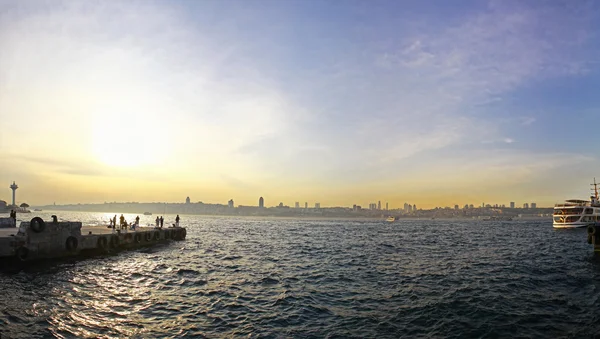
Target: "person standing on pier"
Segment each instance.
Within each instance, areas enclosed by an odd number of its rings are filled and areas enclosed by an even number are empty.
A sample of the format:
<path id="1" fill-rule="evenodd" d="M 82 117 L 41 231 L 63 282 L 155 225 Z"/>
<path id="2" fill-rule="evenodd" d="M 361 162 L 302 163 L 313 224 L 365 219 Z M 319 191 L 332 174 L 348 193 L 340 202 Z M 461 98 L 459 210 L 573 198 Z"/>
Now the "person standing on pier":
<path id="1" fill-rule="evenodd" d="M 123 215 L 124 214 L 121 214 L 120 219 L 120 225 L 122 230 L 124 225 L 126 229 L 127 225 L 125 221 L 125 219 Z"/>
<path id="2" fill-rule="evenodd" d="M 137 229 L 139 226 L 139 218 L 140 220 L 139 216 L 136 216 L 135 221 L 135 228 Z"/>
<path id="3" fill-rule="evenodd" d="M 164 219 L 161 215 L 160 220 L 160 228 L 162 228 L 164 223 Z"/>
<path id="4" fill-rule="evenodd" d="M 176 221 L 175 226 L 178 227 L 179 227 L 179 223 L 180 219 L 179 215 L 177 215 L 175 221 Z"/>
<path id="5" fill-rule="evenodd" d="M 159 227 L 160 220 L 158 216 L 156 218 L 156 227 Z"/>

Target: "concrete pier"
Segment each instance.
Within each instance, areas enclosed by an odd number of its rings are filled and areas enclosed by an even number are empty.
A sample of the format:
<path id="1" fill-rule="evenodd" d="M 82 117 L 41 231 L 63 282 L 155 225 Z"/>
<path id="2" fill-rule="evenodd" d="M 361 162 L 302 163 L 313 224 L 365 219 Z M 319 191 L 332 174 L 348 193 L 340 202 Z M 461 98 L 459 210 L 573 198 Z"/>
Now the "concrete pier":
<path id="1" fill-rule="evenodd" d="M 53 221 L 45 221 L 38 217 L 34 217 L 30 222 L 21 222 L 19 228 L 0 228 L 0 258 L 12 260 L 19 262 L 33 261 L 39 259 L 67 257 L 88 254 L 99 254 L 154 245 L 160 243 L 184 240 L 186 236 L 186 229 L 182 227 L 157 228 L 151 227 L 140 227 L 135 230 L 114 230 L 110 228 L 99 226 L 82 226 L 82 222 L 57 221 L 55 217 Z"/>

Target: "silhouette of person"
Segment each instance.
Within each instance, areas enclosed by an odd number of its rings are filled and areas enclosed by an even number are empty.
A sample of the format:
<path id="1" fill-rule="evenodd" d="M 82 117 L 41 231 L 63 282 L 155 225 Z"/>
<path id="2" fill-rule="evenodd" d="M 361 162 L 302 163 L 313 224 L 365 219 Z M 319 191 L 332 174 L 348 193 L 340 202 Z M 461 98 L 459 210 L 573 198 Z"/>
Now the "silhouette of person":
<path id="1" fill-rule="evenodd" d="M 120 225 L 122 230 L 123 226 L 127 227 L 127 224 L 125 223 L 125 219 L 123 215 L 124 214 L 121 214 L 120 219 Z"/>
<path id="2" fill-rule="evenodd" d="M 176 227 L 179 227 L 179 223 L 180 219 L 179 215 L 177 215 L 175 220 L 176 222 Z"/>
<path id="3" fill-rule="evenodd" d="M 160 218 L 160 227 L 162 228 L 164 224 L 164 219 L 162 215 Z"/>
<path id="4" fill-rule="evenodd" d="M 160 220 L 158 216 L 156 218 L 156 227 L 159 227 Z"/>
<path id="5" fill-rule="evenodd" d="M 139 216 L 136 216 L 135 221 L 135 227 L 137 228 L 139 225 L 139 218 L 140 220 Z"/>

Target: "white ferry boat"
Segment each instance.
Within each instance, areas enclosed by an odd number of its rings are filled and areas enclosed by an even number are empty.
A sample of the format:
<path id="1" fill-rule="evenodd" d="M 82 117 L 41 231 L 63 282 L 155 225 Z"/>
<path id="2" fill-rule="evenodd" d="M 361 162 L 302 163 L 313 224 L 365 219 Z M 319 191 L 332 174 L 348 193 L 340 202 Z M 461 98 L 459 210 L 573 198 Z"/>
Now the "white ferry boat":
<path id="1" fill-rule="evenodd" d="M 598 185 L 594 179 L 593 187 L 594 195 L 590 197 L 590 201 L 573 199 L 575 200 L 566 200 L 566 202 L 562 204 L 556 204 L 554 208 L 553 219 L 553 228 L 574 228 L 585 227 L 600 221 L 600 200 L 598 194 Z"/>

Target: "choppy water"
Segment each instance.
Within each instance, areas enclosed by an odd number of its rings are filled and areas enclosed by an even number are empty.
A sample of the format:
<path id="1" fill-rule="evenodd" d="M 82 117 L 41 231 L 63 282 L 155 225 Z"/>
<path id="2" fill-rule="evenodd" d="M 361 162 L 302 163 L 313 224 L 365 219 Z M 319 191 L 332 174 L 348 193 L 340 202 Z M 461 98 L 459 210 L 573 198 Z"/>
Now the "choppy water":
<path id="1" fill-rule="evenodd" d="M 593 255 L 584 230 L 553 230 L 549 221 L 484 222 L 427 220 L 398 222 L 393 224 L 372 221 L 263 219 L 184 216 L 181 223 L 188 226 L 188 240 L 147 250 L 126 252 L 113 256 L 81 260 L 60 261 L 31 267 L 18 273 L 0 273 L 0 333 L 3 338 L 78 337 L 151 338 L 174 337 L 326 337 L 353 338 L 478 337 L 588 337 L 600 334 L 600 260 Z M 109 217 L 102 214 L 62 212 L 60 217 L 92 223 Z M 157 216 L 142 217 L 143 225 Z"/>

